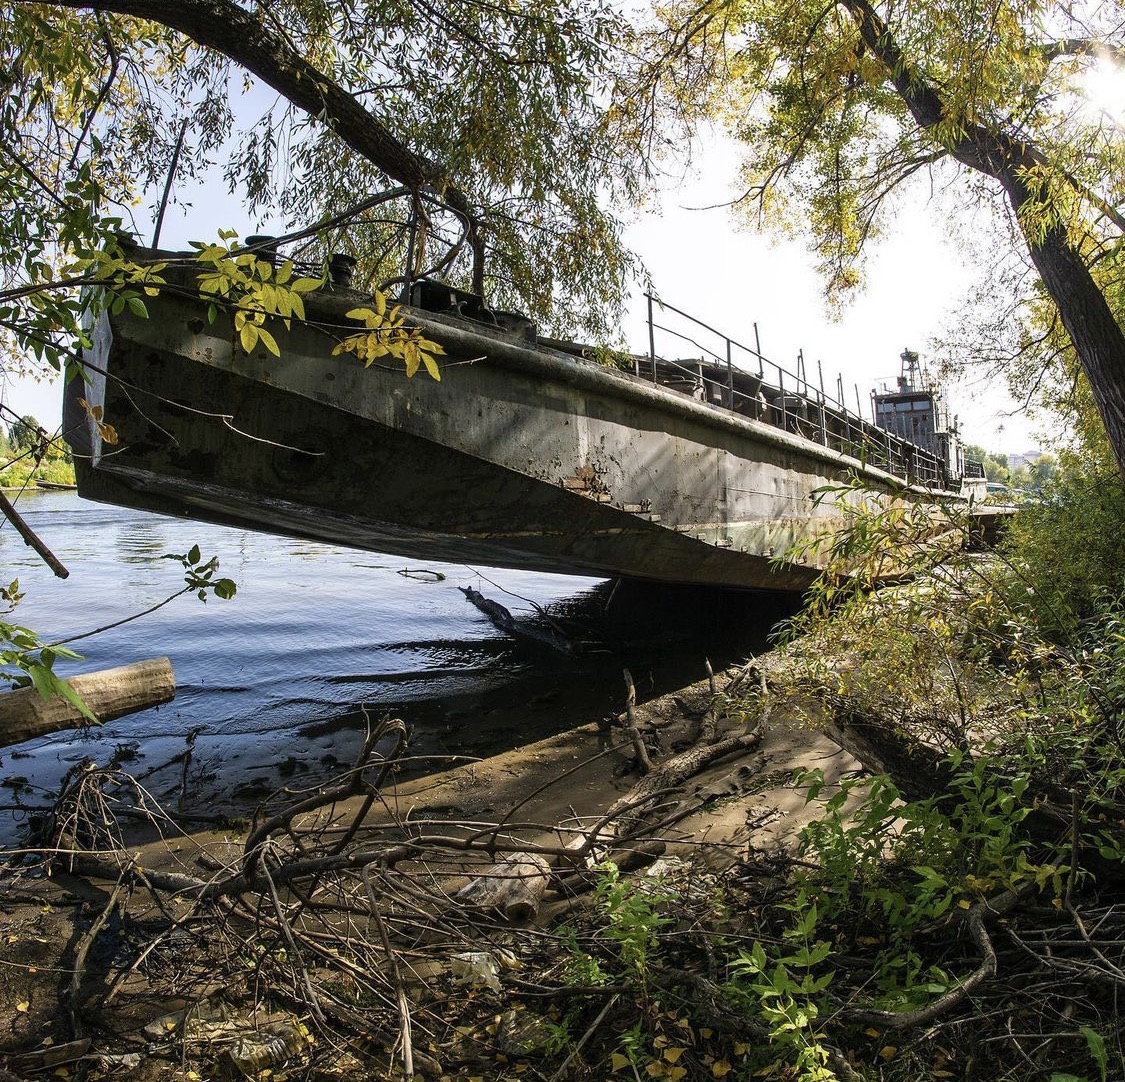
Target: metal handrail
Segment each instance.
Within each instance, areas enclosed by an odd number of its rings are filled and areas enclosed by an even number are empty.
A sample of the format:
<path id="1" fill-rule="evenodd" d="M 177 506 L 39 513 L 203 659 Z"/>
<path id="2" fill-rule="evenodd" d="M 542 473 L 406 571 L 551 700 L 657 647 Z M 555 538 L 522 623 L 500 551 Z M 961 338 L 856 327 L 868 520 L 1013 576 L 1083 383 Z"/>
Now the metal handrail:
<path id="1" fill-rule="evenodd" d="M 819 388 L 810 387 L 806 372 L 793 372 L 762 355 L 756 322 L 754 326 L 756 348 L 751 348 L 683 310 L 646 292 L 649 346 L 649 379 L 658 384 L 658 364 L 684 373 L 703 388 L 711 406 L 736 413 L 738 405 L 753 402 L 756 396 L 746 395 L 735 387 L 734 372 L 760 381 L 755 411 L 770 424 L 779 415 L 779 427 L 810 438 L 809 432 L 815 432 L 821 444 L 859 458 L 911 483 L 943 484 L 944 465 L 937 455 L 876 425 L 851 409 L 842 399 L 842 379 L 837 381 L 841 397 L 834 397 L 824 390 L 822 368 Z M 657 329 L 702 351 L 696 372 L 679 361 L 656 357 L 655 341 Z M 716 336 L 721 342 L 722 354 L 686 334 L 655 321 L 654 303 Z M 733 353 L 737 348 L 757 361 L 757 374 L 734 363 Z M 702 368 L 709 363 L 716 369 L 727 368 L 725 381 L 707 377 Z M 790 414 L 787 398 L 803 399 L 802 408 Z M 766 381 L 766 365 L 777 373 L 776 387 Z M 763 405 L 764 389 L 778 392 L 774 400 Z M 832 421 L 843 426 L 842 433 L 829 426 L 829 410 Z M 707 391 L 708 386 L 720 390 L 715 402 Z M 810 408 L 817 415 L 814 427 L 806 415 Z M 635 374 L 640 375 L 640 359 L 635 362 Z M 784 385 L 788 375 L 791 388 Z"/>

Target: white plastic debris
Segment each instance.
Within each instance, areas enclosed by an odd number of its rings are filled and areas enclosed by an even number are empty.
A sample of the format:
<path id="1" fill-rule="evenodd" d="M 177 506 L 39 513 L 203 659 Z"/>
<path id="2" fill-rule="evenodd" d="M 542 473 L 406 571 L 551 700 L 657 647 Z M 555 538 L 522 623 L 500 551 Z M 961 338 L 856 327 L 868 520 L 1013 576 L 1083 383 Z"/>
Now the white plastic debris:
<path id="1" fill-rule="evenodd" d="M 454 982 L 458 986 L 486 987 L 495 992 L 499 992 L 501 988 L 498 976 L 499 972 L 499 965 L 495 957 L 490 952 L 468 952 L 451 956 L 451 969 Z"/>

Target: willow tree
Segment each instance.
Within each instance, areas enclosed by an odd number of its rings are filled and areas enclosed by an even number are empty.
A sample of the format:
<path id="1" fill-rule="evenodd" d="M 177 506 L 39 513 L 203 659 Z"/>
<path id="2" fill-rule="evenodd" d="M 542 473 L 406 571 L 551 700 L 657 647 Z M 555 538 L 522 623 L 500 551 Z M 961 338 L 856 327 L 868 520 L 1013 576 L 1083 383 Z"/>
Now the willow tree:
<path id="1" fill-rule="evenodd" d="M 1125 131 L 1092 101 L 1087 76 L 1095 66 L 1114 62 L 1125 45 L 1125 8 L 1118 2 L 1079 6 L 1051 0 L 687 0 L 665 9 L 644 63 L 634 74 L 636 137 L 651 138 L 669 118 L 691 125 L 703 118 L 720 119 L 745 146 L 743 206 L 773 225 L 780 221 L 811 230 L 830 291 L 846 290 L 861 280 L 864 246 L 892 218 L 898 193 L 917 175 L 964 190 L 959 213 L 971 214 L 999 198 L 1087 377 L 1120 465 L 1125 468 L 1125 349 L 1122 256 Z M 922 294 L 927 287 L 921 267 L 917 287 Z"/>
<path id="2" fill-rule="evenodd" d="M 315 258 L 331 247 L 358 257 L 363 280 L 378 285 L 404 257 L 424 271 L 427 254 L 409 222 L 442 220 L 463 231 L 439 259 L 439 270 L 451 280 L 549 320 L 558 332 L 597 322 L 620 291 L 629 266 L 614 219 L 600 209 L 606 197 L 632 188 L 604 124 L 599 78 L 618 23 L 599 0 L 551 0 L 533 5 L 485 4 L 469 0 L 353 0 L 283 0 L 261 5 L 222 0 L 62 0 L 54 3 L 0 2 L 0 329 L 6 336 L 9 361 L 60 366 L 78 333 L 80 298 L 74 283 L 95 276 L 83 260 L 107 246 L 121 227 L 149 236 L 166 181 L 174 199 L 201 202 L 191 183 L 219 169 L 252 211 L 284 216 L 294 227 L 327 222 L 309 241 Z M 193 223 L 201 238 L 230 223 L 209 220 L 197 209 Z"/>

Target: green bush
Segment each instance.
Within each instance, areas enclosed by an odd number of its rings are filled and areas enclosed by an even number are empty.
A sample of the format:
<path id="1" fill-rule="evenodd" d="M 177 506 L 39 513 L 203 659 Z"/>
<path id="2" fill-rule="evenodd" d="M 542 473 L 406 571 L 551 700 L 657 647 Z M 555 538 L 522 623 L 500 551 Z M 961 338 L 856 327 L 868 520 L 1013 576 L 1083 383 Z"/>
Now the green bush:
<path id="1" fill-rule="evenodd" d="M 1125 489 L 1120 474 L 1095 460 L 1072 457 L 1065 468 L 1044 486 L 1040 502 L 1026 504 L 1011 523 L 1001 552 L 1019 573 L 1026 596 L 1041 630 L 1052 637 L 1068 639 L 1096 612 L 1100 595 L 1121 594 L 1125 589 Z"/>
<path id="2" fill-rule="evenodd" d="M 0 488 L 19 489 L 34 486 L 37 481 L 43 480 L 56 484 L 74 485 L 75 481 L 75 471 L 71 461 L 61 458 L 47 458 L 37 466 L 33 458 L 25 456 L 10 461 L 6 467 L 0 470 Z"/>

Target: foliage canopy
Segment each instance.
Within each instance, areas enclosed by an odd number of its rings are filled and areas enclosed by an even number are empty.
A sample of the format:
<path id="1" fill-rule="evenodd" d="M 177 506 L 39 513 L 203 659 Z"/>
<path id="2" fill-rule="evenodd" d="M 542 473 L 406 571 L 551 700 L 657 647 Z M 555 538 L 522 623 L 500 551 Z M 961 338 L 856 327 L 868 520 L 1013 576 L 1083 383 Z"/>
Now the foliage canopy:
<path id="1" fill-rule="evenodd" d="M 330 219 L 332 225 L 309 238 L 300 256 L 316 263 L 331 249 L 358 257 L 361 282 L 394 282 L 408 258 L 415 274 L 434 264 L 461 284 L 487 288 L 492 300 L 553 318 L 560 331 L 604 318 L 606 302 L 619 296 L 629 265 L 615 221 L 600 208 L 608 197 L 635 191 L 598 106 L 616 23 L 610 8 L 594 0 L 554 0 L 532 6 L 487 5 L 464 0 L 418 5 L 389 0 L 335 6 L 319 0 L 290 0 L 253 11 L 229 0 L 190 0 L 172 6 L 151 0 L 38 3 L 16 0 L 0 5 L 0 90 L 0 272 L 0 322 L 12 359 L 29 349 L 36 361 L 59 365 L 58 345 L 77 334 L 79 300 L 67 286 L 94 275 L 73 262 L 108 247 L 120 226 L 148 231 L 149 223 L 133 215 L 174 169 L 179 188 L 219 171 L 252 211 L 280 216 L 296 227 Z M 411 217 L 434 227 L 430 247 L 405 227 Z"/>
<path id="2" fill-rule="evenodd" d="M 898 194 L 923 182 L 948 194 L 960 214 L 978 215 L 983 207 L 1005 214 L 1016 250 L 1038 277 L 1025 277 L 1015 310 L 1001 291 L 990 299 L 1024 324 L 1016 353 L 1027 353 L 1035 364 L 1068 355 L 1084 369 L 1119 463 L 1125 462 L 1125 352 L 1122 256 L 1125 132 L 1094 95 L 1092 78 L 1106 65 L 1114 68 L 1125 44 L 1125 9 L 1116 2 L 1075 6 L 1050 0 L 910 0 L 880 4 L 859 0 L 681 0 L 666 7 L 643 63 L 635 71 L 633 122 L 639 139 L 653 134 L 670 118 L 688 132 L 704 120 L 719 120 L 745 147 L 743 210 L 769 224 L 810 229 L 830 292 L 841 293 L 861 282 L 865 245 L 894 222 Z M 919 268 L 918 290 L 925 290 L 924 271 Z"/>

